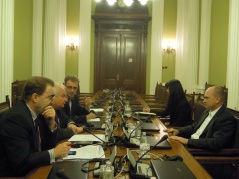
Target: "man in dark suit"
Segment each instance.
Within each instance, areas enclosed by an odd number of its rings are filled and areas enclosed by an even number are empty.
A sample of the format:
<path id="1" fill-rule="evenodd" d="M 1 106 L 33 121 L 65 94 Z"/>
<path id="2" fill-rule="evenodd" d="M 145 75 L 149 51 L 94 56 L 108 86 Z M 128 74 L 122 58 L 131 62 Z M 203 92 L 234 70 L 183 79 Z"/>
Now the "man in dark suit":
<path id="1" fill-rule="evenodd" d="M 53 100 L 52 105 L 56 112 L 56 116 L 55 120 L 58 125 L 58 126 L 60 129 L 58 131 L 58 140 L 62 140 L 70 137 L 75 134 L 80 133 L 84 130 L 83 129 L 82 127 L 77 127 L 74 121 L 68 117 L 65 113 L 64 108 L 64 106 L 67 101 L 67 99 L 65 87 L 63 84 L 56 83 L 55 86 L 55 96 Z"/>
<path id="2" fill-rule="evenodd" d="M 5 177 L 24 176 L 32 169 L 49 164 L 55 161 L 56 158 L 61 158 L 67 156 L 68 152 L 70 149 L 70 142 L 65 142 L 56 146 L 57 142 L 57 126 L 55 122 L 55 111 L 51 105 L 54 94 L 54 82 L 48 78 L 40 77 L 32 77 L 26 82 L 22 96 L 23 100 L 20 101 L 9 110 L 0 120 L 0 177 Z M 40 114 L 46 118 L 44 119 L 39 119 L 38 116 Z"/>
<path id="3" fill-rule="evenodd" d="M 68 101 L 65 105 L 64 108 L 65 112 L 70 118 L 74 120 L 76 124 L 80 124 L 86 123 L 88 119 L 91 119 L 96 118 L 96 114 L 93 114 L 95 113 L 89 111 L 89 107 L 91 103 L 91 98 L 85 98 L 84 102 L 85 104 L 85 106 L 84 107 L 80 106 L 79 97 L 79 80 L 76 76 L 72 75 L 68 75 L 64 80 L 64 83 L 66 87 L 66 92 L 68 97 Z"/>
<path id="4" fill-rule="evenodd" d="M 176 129 L 170 128 L 172 129 L 166 129 L 165 132 L 172 133 L 171 139 L 178 141 L 192 148 L 198 148 L 210 150 L 217 151 L 223 148 L 230 147 L 232 143 L 233 138 L 236 128 L 236 121 L 233 115 L 227 110 L 226 106 L 223 105 L 224 101 L 224 92 L 222 87 L 216 86 L 212 86 L 207 89 L 204 96 L 204 104 L 206 108 L 201 117 L 197 122 L 193 124 L 182 128 Z M 209 171 L 215 178 L 219 178 L 224 177 L 223 174 L 219 174 L 221 170 L 217 170 L 214 175 L 213 171 Z"/>

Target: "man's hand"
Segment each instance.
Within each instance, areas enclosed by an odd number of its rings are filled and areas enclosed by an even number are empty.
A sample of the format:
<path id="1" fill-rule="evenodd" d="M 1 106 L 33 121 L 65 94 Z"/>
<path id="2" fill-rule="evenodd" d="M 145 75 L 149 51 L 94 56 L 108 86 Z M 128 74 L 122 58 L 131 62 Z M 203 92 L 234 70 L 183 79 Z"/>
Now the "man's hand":
<path id="1" fill-rule="evenodd" d="M 179 134 L 179 131 L 177 129 L 171 128 L 169 129 L 165 129 L 162 131 L 169 133 L 171 133 L 171 136 L 175 136 Z"/>
<path id="2" fill-rule="evenodd" d="M 85 95 L 84 100 L 84 102 L 85 108 L 89 108 L 90 104 L 91 106 L 92 101 L 90 97 L 86 97 Z"/>
<path id="3" fill-rule="evenodd" d="M 77 126 L 74 124 L 69 124 L 68 123 L 67 128 L 69 128 L 74 132 L 72 133 L 77 134 Z"/>
<path id="4" fill-rule="evenodd" d="M 183 144 L 187 144 L 188 143 L 188 139 L 182 137 L 176 136 L 172 136 L 168 138 L 171 139 L 178 141 Z"/>
<path id="5" fill-rule="evenodd" d="M 56 125 L 55 120 L 55 114 L 56 116 L 54 108 L 51 106 L 47 106 L 49 107 L 46 107 L 42 114 L 44 117 L 47 123 L 50 128 L 50 129 L 54 129 Z"/>
<path id="6" fill-rule="evenodd" d="M 92 119 L 96 118 L 96 114 L 91 112 L 91 114 L 90 112 L 87 116 L 86 114 L 87 121 L 88 119 Z"/>
<path id="7" fill-rule="evenodd" d="M 65 142 L 63 143 L 62 143 L 58 145 L 54 148 L 54 152 L 55 158 L 62 158 L 68 155 L 68 153 L 71 148 L 71 142 Z"/>
<path id="8" fill-rule="evenodd" d="M 77 127 L 77 133 L 79 133 L 83 132 L 83 127 Z"/>

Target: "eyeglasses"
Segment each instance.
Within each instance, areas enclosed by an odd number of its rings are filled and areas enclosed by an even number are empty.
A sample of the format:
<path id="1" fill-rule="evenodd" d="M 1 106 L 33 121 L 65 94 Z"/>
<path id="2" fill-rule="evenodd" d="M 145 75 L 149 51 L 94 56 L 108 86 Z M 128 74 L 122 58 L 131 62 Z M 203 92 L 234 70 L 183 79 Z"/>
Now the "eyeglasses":
<path id="1" fill-rule="evenodd" d="M 72 90 L 77 90 L 79 88 L 77 87 L 71 86 L 67 86 L 67 89 L 71 90 L 74 89 Z"/>

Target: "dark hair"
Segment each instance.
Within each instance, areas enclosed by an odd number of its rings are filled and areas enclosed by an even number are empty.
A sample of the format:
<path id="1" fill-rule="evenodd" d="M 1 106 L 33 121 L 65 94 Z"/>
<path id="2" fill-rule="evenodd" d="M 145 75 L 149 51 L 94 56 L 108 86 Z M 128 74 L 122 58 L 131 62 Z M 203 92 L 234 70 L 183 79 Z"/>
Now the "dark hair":
<path id="1" fill-rule="evenodd" d="M 170 95 L 174 95 L 178 97 L 178 98 L 182 98 L 180 97 L 185 96 L 184 91 L 182 85 L 180 81 L 175 79 L 176 80 L 172 80 L 167 83 L 166 83 L 165 87 L 166 85 L 168 86 Z"/>
<path id="2" fill-rule="evenodd" d="M 73 75 L 70 75 L 66 76 L 64 80 L 64 84 L 66 85 L 67 81 L 70 81 L 68 80 L 75 82 L 77 82 L 79 85 L 79 80 L 77 76 Z"/>
<path id="3" fill-rule="evenodd" d="M 33 93 L 35 93 L 39 95 L 42 95 L 46 89 L 47 85 L 54 86 L 54 82 L 50 79 L 45 77 L 35 76 L 34 76 L 27 80 L 27 83 L 26 81 L 25 85 L 23 89 L 22 98 L 26 100 L 29 100 Z"/>
<path id="4" fill-rule="evenodd" d="M 170 112 L 171 113 L 176 107 L 180 100 L 181 101 L 186 101 L 186 99 L 183 89 L 181 82 L 178 80 L 170 80 L 169 82 L 165 84 L 165 87 L 169 89 L 169 98 L 167 107 Z"/>

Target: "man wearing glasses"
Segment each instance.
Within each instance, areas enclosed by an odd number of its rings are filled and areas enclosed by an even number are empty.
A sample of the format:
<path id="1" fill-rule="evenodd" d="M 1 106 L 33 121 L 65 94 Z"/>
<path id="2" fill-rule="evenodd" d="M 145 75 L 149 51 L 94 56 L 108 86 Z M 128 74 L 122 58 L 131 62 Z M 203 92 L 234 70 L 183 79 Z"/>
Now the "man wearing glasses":
<path id="1" fill-rule="evenodd" d="M 79 97 L 80 92 L 79 87 L 79 80 L 76 76 L 72 75 L 68 75 L 64 80 L 64 83 L 66 87 L 66 91 L 68 99 L 68 101 L 65 105 L 64 108 L 66 113 L 70 118 L 74 120 L 76 124 L 79 124 L 86 123 L 88 119 L 91 119 L 96 118 L 96 115 L 88 110 L 91 103 L 91 98 L 85 98 L 84 102 L 85 106 L 84 107 L 80 106 Z"/>

